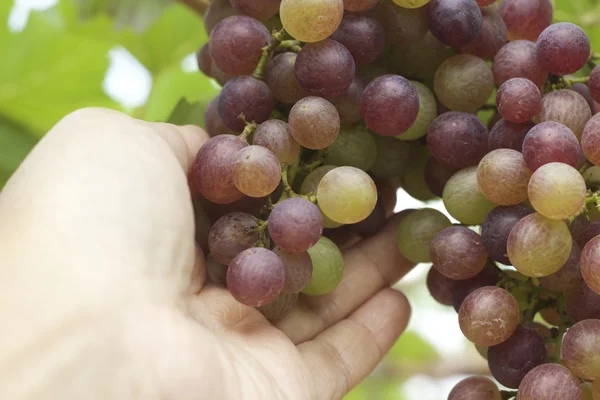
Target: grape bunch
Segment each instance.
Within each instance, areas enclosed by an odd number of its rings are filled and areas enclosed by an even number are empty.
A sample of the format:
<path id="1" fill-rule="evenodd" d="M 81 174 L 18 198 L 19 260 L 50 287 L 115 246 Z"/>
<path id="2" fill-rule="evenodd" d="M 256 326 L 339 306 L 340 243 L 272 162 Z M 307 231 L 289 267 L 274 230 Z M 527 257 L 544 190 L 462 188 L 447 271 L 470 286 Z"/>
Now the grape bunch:
<path id="1" fill-rule="evenodd" d="M 397 232 L 398 251 L 413 263 L 433 263 L 426 280 L 430 293 L 439 303 L 455 308 L 462 332 L 488 361 L 491 374 L 503 388 L 484 376 L 462 380 L 449 395 L 449 400 L 567 400 L 600 399 L 600 342 L 600 113 L 600 56 L 592 52 L 586 32 L 572 23 L 554 23 L 550 0 L 246 0 L 213 0 L 204 22 L 211 39 L 197 54 L 200 70 L 224 87 L 206 108 L 205 125 L 211 137 L 196 156 L 190 186 L 197 203 L 198 241 L 209 254 L 209 273 L 212 281 L 225 284 L 239 303 L 259 309 L 268 319 L 277 320 L 291 311 L 301 295 L 318 296 L 332 292 L 343 278 L 344 260 L 333 238 L 343 233 L 365 238 L 379 232 L 391 213 L 388 194 L 400 186 L 413 197 L 425 202 L 439 197 L 456 224 L 432 207 L 413 211 L 400 222 Z"/>

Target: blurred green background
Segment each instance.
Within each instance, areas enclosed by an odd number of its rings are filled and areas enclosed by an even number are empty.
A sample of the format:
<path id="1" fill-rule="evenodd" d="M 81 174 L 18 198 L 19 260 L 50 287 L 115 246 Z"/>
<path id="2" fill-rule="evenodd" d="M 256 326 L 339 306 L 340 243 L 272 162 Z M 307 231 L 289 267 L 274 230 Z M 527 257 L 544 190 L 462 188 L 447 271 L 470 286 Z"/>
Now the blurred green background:
<path id="1" fill-rule="evenodd" d="M 54 124 L 71 111 L 88 106 L 110 107 L 148 121 L 166 121 L 202 124 L 205 105 L 220 91 L 218 85 L 197 71 L 194 54 L 207 40 L 201 15 L 181 2 L 170 0 L 0 0 L 0 117 L 0 189 L 35 144 Z M 428 266 L 421 265 L 399 286 L 406 292 L 413 305 L 414 314 L 408 332 L 403 336 L 374 373 L 348 396 L 347 400 L 444 400 L 453 385 L 467 374 L 485 373 L 486 364 L 460 334 L 453 310 L 436 304 L 428 295 L 423 281 Z M 555 20 L 577 23 L 584 28 L 590 37 L 594 49 L 600 49 L 600 0 L 555 0 Z M 401 194 L 399 209 L 423 205 Z"/>

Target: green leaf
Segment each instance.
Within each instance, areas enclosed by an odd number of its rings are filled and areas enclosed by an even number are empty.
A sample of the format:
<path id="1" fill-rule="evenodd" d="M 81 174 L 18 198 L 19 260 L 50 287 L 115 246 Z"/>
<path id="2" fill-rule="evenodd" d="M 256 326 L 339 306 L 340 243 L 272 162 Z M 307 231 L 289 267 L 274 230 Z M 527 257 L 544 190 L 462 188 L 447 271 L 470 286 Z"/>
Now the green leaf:
<path id="1" fill-rule="evenodd" d="M 186 98 L 182 98 L 167 121 L 172 124 L 179 125 L 193 125 L 204 126 L 204 112 L 206 107 L 206 103 L 200 102 L 190 103 Z"/>
<path id="2" fill-rule="evenodd" d="M 438 359 L 439 355 L 433 346 L 413 331 L 407 331 L 398 340 L 384 359 L 384 361 L 392 363 L 405 362 L 410 362 L 414 361 L 419 362 L 430 362 Z"/>
<path id="3" fill-rule="evenodd" d="M 25 157 L 36 143 L 36 139 L 27 132 L 24 128 L 12 123 L 5 119 L 0 118 L 0 190 L 8 179 L 17 168 Z"/>

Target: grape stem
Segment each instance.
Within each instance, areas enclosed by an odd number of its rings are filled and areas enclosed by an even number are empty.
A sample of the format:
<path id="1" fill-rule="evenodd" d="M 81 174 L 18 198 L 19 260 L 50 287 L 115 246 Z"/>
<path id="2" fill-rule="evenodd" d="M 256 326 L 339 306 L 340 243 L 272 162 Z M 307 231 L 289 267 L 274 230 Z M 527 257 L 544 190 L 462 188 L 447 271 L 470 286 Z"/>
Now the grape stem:
<path id="1" fill-rule="evenodd" d="M 300 41 L 294 40 L 284 40 L 279 44 L 278 49 L 279 51 L 279 49 L 291 51 L 297 53 L 301 51 L 302 50 L 301 43 Z"/>
<path id="2" fill-rule="evenodd" d="M 571 87 L 573 85 L 577 83 L 581 83 L 586 84 L 589 82 L 589 76 L 585 77 L 571 78 L 564 78 L 567 87 Z"/>
<path id="3" fill-rule="evenodd" d="M 299 172 L 309 173 L 313 171 L 324 163 L 324 160 L 321 158 L 317 159 L 317 160 L 307 164 L 302 164 L 299 168 Z"/>
<path id="4" fill-rule="evenodd" d="M 588 195 L 585 200 L 584 204 L 580 210 L 573 216 L 568 219 L 569 225 L 577 218 L 582 215 L 586 215 L 588 212 L 591 205 L 596 206 L 600 211 L 600 192 L 589 193 L 588 191 Z"/>
<path id="5" fill-rule="evenodd" d="M 286 33 L 284 29 L 279 30 L 275 30 L 273 31 L 270 44 L 262 48 L 262 56 L 257 66 L 252 75 L 255 79 L 263 80 L 264 73 L 264 69 L 267 63 L 271 57 L 275 49 L 277 49 L 284 40 Z"/>
<path id="6" fill-rule="evenodd" d="M 502 399 L 505 400 L 509 400 L 514 398 L 518 395 L 518 391 L 516 391 L 502 390 L 501 393 Z"/>
<path id="7" fill-rule="evenodd" d="M 243 140 L 247 142 L 250 135 L 254 133 L 258 126 L 259 125 L 255 122 L 248 122 L 246 119 L 244 114 L 241 114 L 239 117 L 246 125 L 243 131 L 238 137 Z"/>
<path id="8" fill-rule="evenodd" d="M 566 312 L 565 295 L 561 294 L 557 301 L 557 307 L 560 318 L 557 337 L 551 340 L 555 344 L 554 351 L 550 358 L 555 362 L 560 363 L 561 357 L 562 344 L 563 338 L 566 332 L 570 325 L 568 316 Z"/>
<path id="9" fill-rule="evenodd" d="M 533 289 L 531 293 L 530 301 L 527 309 L 524 314 L 524 322 L 531 323 L 533 320 L 537 311 L 537 306 L 539 302 L 539 293 L 533 284 L 530 278 L 527 282 L 528 286 Z"/>
<path id="10" fill-rule="evenodd" d="M 278 203 L 288 198 L 301 198 L 309 201 L 315 204 L 317 203 L 316 196 L 312 195 L 313 194 L 307 195 L 301 195 L 296 193 L 292 188 L 289 182 L 290 172 L 290 166 L 284 165 L 282 167 L 282 176 L 281 180 L 283 185 L 283 193 L 281 197 L 278 202 Z"/>

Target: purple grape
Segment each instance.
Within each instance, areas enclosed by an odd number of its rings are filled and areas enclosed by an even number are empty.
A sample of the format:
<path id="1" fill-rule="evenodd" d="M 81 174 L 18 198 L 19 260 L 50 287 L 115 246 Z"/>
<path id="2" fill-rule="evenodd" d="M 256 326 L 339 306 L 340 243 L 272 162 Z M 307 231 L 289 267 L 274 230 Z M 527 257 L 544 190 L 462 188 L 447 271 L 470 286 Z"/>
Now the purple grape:
<path id="1" fill-rule="evenodd" d="M 205 129 L 210 136 L 212 137 L 220 135 L 227 134 L 231 135 L 236 133 L 226 127 L 222 122 L 219 116 L 218 111 L 218 105 L 219 97 L 217 96 L 209 102 L 206 108 L 204 116 L 204 122 Z"/>
<path id="2" fill-rule="evenodd" d="M 551 4 L 549 0 L 502 0 L 499 9 L 500 14 L 507 26 L 508 32 L 508 39 L 512 41 L 520 39 L 528 40 L 534 42 L 537 40 L 542 31 L 548 27 L 552 22 L 553 13 Z"/>
<path id="3" fill-rule="evenodd" d="M 456 282 L 455 280 L 448 278 L 440 273 L 434 266 L 432 266 L 427 276 L 426 284 L 429 291 L 433 298 L 440 304 L 449 306 L 453 304 L 453 289 Z"/>
<path id="4" fill-rule="evenodd" d="M 306 252 L 299 252 L 293 253 L 287 252 L 278 247 L 277 247 L 272 251 L 279 256 L 283 263 L 286 271 L 286 279 L 282 294 L 288 294 L 299 293 L 306 287 L 310 280 L 312 275 L 313 266 L 311 256 Z"/>
<path id="5" fill-rule="evenodd" d="M 337 41 L 346 47 L 352 56 L 356 65 L 366 65 L 370 64 L 377 59 L 384 49 L 385 43 L 385 32 L 383 27 L 376 19 L 364 16 L 352 14 L 348 14 L 343 18 L 341 23 L 337 30 L 331 35 L 331 39 Z"/>
<path id="6" fill-rule="evenodd" d="M 297 80 L 295 69 L 295 63 L 297 58 L 297 54 L 292 52 L 285 52 L 274 57 L 267 65 L 266 81 L 273 94 L 274 99 L 286 104 L 294 104 L 308 94 Z"/>
<path id="7" fill-rule="evenodd" d="M 600 256 L 600 238 L 596 237 L 589 241 L 586 245 L 581 256 L 581 273 L 584 280 L 590 289 L 599 294 L 600 294 L 600 262 L 599 264 Z"/>
<path id="8" fill-rule="evenodd" d="M 350 52 L 341 44 L 334 40 L 326 39 L 319 42 L 306 44 L 298 54 L 295 64 L 295 70 L 297 79 L 301 86 L 310 94 L 318 96 L 338 96 L 343 94 L 349 87 L 352 83 L 355 75 L 355 63 Z"/>
<path id="9" fill-rule="evenodd" d="M 561 76 L 575 73 L 585 65 L 589 58 L 591 48 L 589 39 L 584 31 L 577 25 L 570 23 L 561 22 L 552 25 L 545 29 L 540 35 L 537 41 L 536 46 L 539 60 L 542 66 L 553 74 Z"/>
<path id="10" fill-rule="evenodd" d="M 518 388 L 521 382 L 528 372 L 534 368 L 546 362 L 547 356 L 547 351 L 544 339 L 542 335 L 534 329 L 520 325 L 509 339 L 504 342 L 497 345 L 493 346 L 488 349 L 488 365 L 493 377 L 504 386 L 511 388 Z"/>
<path id="11" fill-rule="evenodd" d="M 348 225 L 348 227 L 351 231 L 364 238 L 374 236 L 381 231 L 386 224 L 387 221 L 386 216 L 385 209 L 382 203 L 378 202 L 375 208 L 371 214 L 364 220 L 355 224 Z"/>
<path id="12" fill-rule="evenodd" d="M 582 246 L 581 241 L 582 237 L 585 231 L 590 224 L 590 221 L 588 220 L 586 215 L 581 215 L 577 217 L 570 223 L 569 228 L 572 237 L 575 242 L 581 247 L 585 246 L 585 242 Z M 597 233 L 600 234 L 600 232 Z"/>
<path id="13" fill-rule="evenodd" d="M 338 112 L 342 124 L 354 124 L 362 119 L 360 108 L 360 103 L 362 95 L 366 87 L 366 83 L 362 78 L 357 75 L 350 86 L 344 94 L 334 97 L 329 97 L 328 99 L 335 107 Z"/>
<path id="14" fill-rule="evenodd" d="M 531 370 L 523 379 L 520 385 L 517 400 L 553 400 L 557 399 L 564 400 L 583 400 L 583 395 L 580 383 L 576 376 L 567 368 L 558 364 L 547 363 L 539 366 Z"/>
<path id="15" fill-rule="evenodd" d="M 377 4 L 379 0 L 343 0 L 345 11 L 360 12 L 366 11 L 372 8 Z"/>
<path id="16" fill-rule="evenodd" d="M 485 377 L 474 376 L 462 380 L 453 388 L 448 397 L 448 400 L 500 400 L 502 397 L 498 388 L 493 381 Z"/>
<path id="17" fill-rule="evenodd" d="M 455 282 L 452 288 L 452 304 L 457 313 L 465 299 L 474 291 L 483 287 L 490 286 L 494 286 L 501 280 L 501 273 L 499 268 L 492 263 L 488 262 L 488 263 L 481 272 L 474 277 L 469 279 L 456 281 Z"/>
<path id="18" fill-rule="evenodd" d="M 208 43 L 207 43 L 201 47 L 197 54 L 197 63 L 200 70 L 208 77 L 212 77 L 212 69 L 213 61 L 211 57 Z"/>
<path id="19" fill-rule="evenodd" d="M 600 66 L 595 66 L 590 75 L 588 84 L 589 92 L 594 101 L 600 102 Z"/>
<path id="20" fill-rule="evenodd" d="M 212 0 L 209 8 L 205 11 L 204 16 L 204 24 L 206 32 L 210 37 L 212 31 L 217 24 L 224 19 L 230 16 L 237 15 L 237 11 L 232 7 L 229 0 Z"/>
<path id="21" fill-rule="evenodd" d="M 450 167 L 437 161 L 434 157 L 430 157 L 425 167 L 424 176 L 425 182 L 430 191 L 438 197 L 442 197 L 444 188 L 449 179 L 457 172 L 457 169 Z"/>
<path id="22" fill-rule="evenodd" d="M 600 235 L 600 220 L 598 220 L 588 224 L 582 234 L 578 243 L 582 248 L 590 241 L 597 236 Z"/>
<path id="23" fill-rule="evenodd" d="M 471 166 L 479 165 L 478 164 L 488 151 L 488 133 L 486 128 L 480 120 L 474 115 L 469 113 L 452 111 L 443 114 L 436 118 L 430 126 L 427 135 L 427 142 L 433 156 L 441 163 L 459 170 Z"/>
<path id="24" fill-rule="evenodd" d="M 323 231 L 323 219 L 320 211 L 318 207 L 309 201 L 301 198 L 291 198 L 278 203 L 274 208 L 271 213 L 268 220 L 268 227 L 271 238 L 275 243 L 284 250 L 290 252 L 303 252 L 315 245 L 321 236 Z"/>
<path id="25" fill-rule="evenodd" d="M 230 264 L 227 271 L 227 287 L 236 300 L 245 305 L 253 307 L 259 307 L 267 304 L 273 301 L 281 292 L 284 286 L 286 277 L 285 268 L 282 261 L 276 254 L 269 250 L 262 248 L 250 248 L 242 252 L 235 257 Z"/>
<path id="26" fill-rule="evenodd" d="M 410 128 L 415 121 L 417 117 L 419 109 L 419 97 L 416 88 L 406 79 L 398 75 L 383 75 L 372 81 L 367 87 L 363 93 L 361 100 L 361 113 L 368 128 L 381 135 L 386 136 L 397 136 Z"/>
<path id="27" fill-rule="evenodd" d="M 210 54 L 215 64 L 224 72 L 230 75 L 248 75 L 252 73 L 258 64 L 262 56 L 262 48 L 270 43 L 271 38 L 268 30 L 261 22 L 252 18 L 245 16 L 236 15 L 228 17 L 219 22 L 211 32 L 210 41 Z"/>
<path id="28" fill-rule="evenodd" d="M 496 85 L 500 86 L 509 79 L 519 77 L 528 79 L 535 83 L 539 88 L 543 87 L 548 77 L 548 71 L 541 67 L 538 61 L 535 43 L 524 40 L 516 40 L 507 44 L 499 50 L 494 59 L 492 70 Z"/>
<path id="29" fill-rule="evenodd" d="M 291 166 L 300 156 L 301 148 L 300 144 L 293 138 L 291 127 L 284 121 L 272 119 L 264 122 L 257 128 L 253 135 L 253 144 L 265 147 L 272 151 L 277 157 L 280 163 L 284 163 Z"/>
<path id="30" fill-rule="evenodd" d="M 568 315 L 573 322 L 579 322 L 588 319 L 600 319 L 600 295 L 596 293 L 582 280 L 573 290 L 569 292 L 567 299 L 566 310 Z"/>
<path id="31" fill-rule="evenodd" d="M 491 211 L 486 217 L 481 228 L 481 237 L 483 245 L 491 259 L 506 265 L 511 265 L 510 261 L 507 256 L 507 247 L 508 237 L 513 227 L 523 218 L 528 215 L 533 213 L 533 210 L 524 205 L 513 205 L 515 206 L 498 207 Z"/>
<path id="32" fill-rule="evenodd" d="M 461 226 L 453 226 L 440 231 L 435 237 L 430 246 L 430 257 L 433 264 L 439 272 L 450 279 L 461 280 L 472 278 L 482 271 L 487 261 L 487 254 L 484 248 L 479 235 L 468 228 Z"/>
<path id="33" fill-rule="evenodd" d="M 571 252 L 569 258 L 563 267 L 555 273 L 546 277 L 538 278 L 542 287 L 555 292 L 566 292 L 571 289 L 580 282 L 582 278 L 580 266 L 580 263 L 582 252 L 577 243 L 573 241 Z"/>
<path id="34" fill-rule="evenodd" d="M 264 82 L 249 76 L 244 76 L 233 79 L 225 84 L 219 96 L 218 111 L 223 124 L 228 128 L 236 132 L 242 132 L 245 127 L 245 122 L 239 117 L 243 114 L 247 122 L 252 122 L 261 123 L 269 119 L 274 107 L 274 100 L 270 89 Z"/>
<path id="35" fill-rule="evenodd" d="M 312 97 L 306 97 L 297 102 L 290 111 L 288 120 L 291 128 L 294 139 L 304 147 L 311 149 L 318 150 L 323 149 L 332 144 L 338 136 L 341 124 L 339 115 L 333 104 L 326 100 L 320 97 L 310 96 Z"/>
<path id="36" fill-rule="evenodd" d="M 433 0 L 429 3 L 428 16 L 429 28 L 433 35 L 441 42 L 449 46 L 458 48 L 467 44 L 475 40 L 482 30 L 483 20 L 481 10 L 473 0 Z"/>
<path id="37" fill-rule="evenodd" d="M 427 16 L 427 8 L 423 7 L 412 9 L 401 7 L 390 0 L 379 1 L 376 10 L 376 17 L 383 27 L 385 31 L 385 38 L 388 43 L 403 47 L 411 45 L 419 41 L 424 38 L 428 31 Z"/>
<path id="38" fill-rule="evenodd" d="M 524 140 L 522 150 L 525 161 L 530 169 L 534 172 L 540 167 L 545 164 L 553 162 L 561 162 L 576 168 L 579 161 L 580 151 L 580 146 L 577 138 L 570 129 L 560 123 L 548 121 L 539 124 L 532 128 L 527 134 Z"/>
<path id="39" fill-rule="evenodd" d="M 225 265 L 229 265 L 234 258 L 241 252 L 254 246 L 260 238 L 258 230 L 259 220 L 250 214 L 239 212 L 235 212 L 226 215 L 217 220 L 210 230 L 208 242 L 210 253 L 218 262 Z"/>
<path id="40" fill-rule="evenodd" d="M 461 52 L 475 55 L 486 60 L 493 59 L 498 52 L 507 42 L 507 28 L 503 20 L 500 16 L 497 11 L 490 8 L 482 8 L 483 23 L 481 31 L 477 37 L 471 42 L 461 47 Z"/>
<path id="41" fill-rule="evenodd" d="M 278 13 L 281 0 L 230 0 L 232 7 L 240 13 L 260 20 L 264 20 L 272 17 Z"/>
<path id="42" fill-rule="evenodd" d="M 591 110 L 585 99 L 578 93 L 572 90 L 563 89 L 553 91 L 545 95 L 542 99 L 540 111 L 536 117 L 536 122 L 541 123 L 547 121 L 551 121 L 558 122 L 564 125 L 568 128 L 580 139 L 583 129 L 591 117 Z"/>
<path id="43" fill-rule="evenodd" d="M 238 151 L 249 144 L 233 135 L 221 135 L 209 139 L 201 148 L 196 157 L 193 167 L 193 174 L 196 187 L 201 195 L 212 202 L 220 204 L 227 204 L 232 203 L 242 198 L 243 194 L 235 187 L 233 180 L 233 161 Z"/>
<path id="44" fill-rule="evenodd" d="M 523 146 L 523 142 L 529 130 L 536 125 L 532 120 L 521 124 L 510 122 L 502 119 L 496 123 L 491 130 L 489 135 L 488 148 L 491 151 L 502 148 L 512 149 L 518 151 L 522 151 Z"/>
<path id="45" fill-rule="evenodd" d="M 588 104 L 590 108 L 592 115 L 596 113 L 596 108 L 594 99 L 591 94 L 590 87 L 582 83 L 576 83 L 571 86 L 571 90 L 576 92 L 584 98 Z M 600 78 L 600 74 L 598 77 Z M 591 75 L 590 78 L 591 81 Z"/>
<path id="46" fill-rule="evenodd" d="M 583 130 L 581 139 L 581 143 L 585 156 L 595 165 L 600 165 L 600 118 L 599 114 L 596 114 L 587 122 Z"/>
<path id="47" fill-rule="evenodd" d="M 593 380 L 600 375 L 600 320 L 594 319 L 581 321 L 570 328 L 564 337 L 562 344 L 562 355 L 566 366 L 577 376 L 582 379 Z"/>
<path id="48" fill-rule="evenodd" d="M 290 294 L 283 294 L 283 293 L 278 296 L 271 302 L 263 306 L 257 308 L 264 316 L 267 320 L 274 321 L 279 320 L 286 316 L 294 307 L 297 303 L 299 297 L 298 293 Z"/>
<path id="49" fill-rule="evenodd" d="M 209 255 L 206 259 L 206 267 L 208 278 L 211 282 L 220 285 L 225 286 L 226 284 L 227 266 L 222 264 L 215 260 L 215 258 Z"/>
<path id="50" fill-rule="evenodd" d="M 502 84 L 497 92 L 496 103 L 499 112 L 505 120 L 516 123 L 524 123 L 532 119 L 540 111 L 542 102 L 540 90 L 533 82 L 525 78 L 511 78 Z"/>

